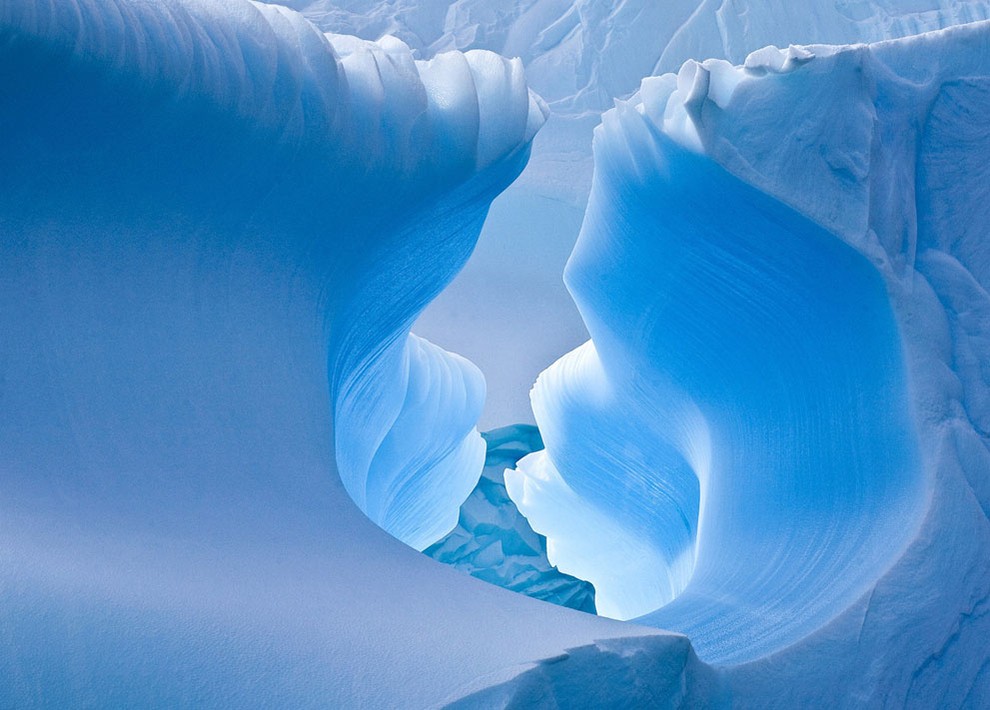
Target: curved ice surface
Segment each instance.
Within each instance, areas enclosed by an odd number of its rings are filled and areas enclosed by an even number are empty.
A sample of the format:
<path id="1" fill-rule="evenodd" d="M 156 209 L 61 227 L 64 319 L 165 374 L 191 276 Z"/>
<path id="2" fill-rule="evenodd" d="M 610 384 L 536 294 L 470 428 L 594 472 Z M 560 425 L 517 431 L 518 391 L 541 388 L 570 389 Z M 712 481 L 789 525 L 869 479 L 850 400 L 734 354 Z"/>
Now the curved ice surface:
<path id="1" fill-rule="evenodd" d="M 525 456 L 505 477 L 508 492 L 536 530 L 548 535 L 549 562 L 595 585 L 598 613 L 614 618 L 629 619 L 653 610 L 682 591 L 693 570 L 699 499 L 698 478 L 681 451 L 667 441 L 672 430 L 680 427 L 694 449 L 692 461 L 702 468 L 708 450 L 706 425 L 684 396 L 685 410 L 670 414 L 614 388 L 615 379 L 606 377 L 595 344 L 590 342 L 565 357 L 542 374 L 532 397 L 536 419 L 549 428 L 545 436 L 554 449 Z M 665 472 L 663 478 L 650 474 L 659 467 Z M 641 453 L 642 442 L 649 442 L 650 451 Z M 569 474 L 566 480 L 558 471 L 557 465 Z"/>
<path id="2" fill-rule="evenodd" d="M 723 659 L 769 651 L 814 628 L 864 591 L 866 581 L 901 551 L 917 525 L 921 479 L 909 416 L 898 338 L 882 282 L 866 260 L 811 222 L 659 134 L 651 137 L 641 114 L 628 107 L 607 116 L 596 144 L 602 159 L 587 223 L 568 269 L 568 282 L 588 319 L 595 346 L 593 356 L 578 350 L 544 375 L 534 392 L 534 410 L 545 432 L 550 460 L 578 495 L 617 521 L 629 538 L 653 543 L 668 569 L 666 585 L 649 578 L 655 591 L 650 603 L 615 601 L 622 619 L 640 615 L 680 595 L 656 620 L 687 633 L 703 657 Z M 643 555 L 623 542 L 608 557 L 615 597 L 625 593 L 624 576 L 638 586 Z M 536 505 L 510 487 L 513 497 L 537 525 Z M 553 560 L 570 572 L 579 573 L 559 555 Z M 692 572 L 696 532 L 698 563 Z"/>
<path id="3" fill-rule="evenodd" d="M 545 117 L 543 105 L 528 92 L 520 64 L 485 52 L 442 55 L 427 62 L 414 62 L 406 45 L 390 37 L 377 45 L 341 37 L 343 69 L 354 74 L 356 126 L 383 125 L 383 139 L 372 154 L 397 164 L 381 184 L 421 193 L 412 209 L 399 205 L 382 214 L 374 203 L 380 187 L 348 210 L 377 213 L 381 237 L 356 257 L 361 282 L 352 285 L 353 298 L 334 315 L 336 332 L 331 333 L 331 387 L 334 394 L 336 451 L 340 477 L 356 502 L 374 521 L 410 545 L 422 549 L 455 527 L 458 507 L 474 487 L 484 462 L 484 445 L 474 428 L 484 402 L 484 381 L 477 368 L 417 338 L 403 339 L 416 315 L 456 273 L 470 253 L 492 197 L 512 179 L 525 162 L 529 143 Z M 454 176 L 469 177 L 475 170 L 479 177 L 440 200 L 432 196 Z M 428 250 L 439 242 L 446 248 L 434 256 Z M 384 102 L 395 91 L 399 99 Z"/>
<path id="4" fill-rule="evenodd" d="M 985 559 L 990 531 L 987 515 L 986 379 L 974 365 L 988 360 L 984 318 L 988 257 L 986 160 L 990 150 L 986 129 L 989 24 L 980 23 L 899 41 L 846 48 L 817 46 L 756 52 L 739 68 L 722 61 L 687 62 L 678 75 L 645 80 L 638 98 L 608 113 L 596 136 L 596 175 L 589 211 L 565 277 L 594 340 L 542 374 L 532 396 L 547 451 L 507 475 L 510 494 L 538 531 L 548 535 L 560 569 L 577 573 L 584 546 L 602 547 L 593 529 L 568 524 L 587 517 L 586 506 L 623 528 L 613 559 L 594 559 L 602 578 L 583 570 L 602 600 L 615 599 L 626 615 L 642 613 L 639 560 L 627 541 L 649 541 L 669 583 L 655 585 L 656 605 L 679 596 L 639 621 L 686 632 L 703 660 L 732 664 L 777 654 L 773 665 L 743 666 L 736 676 L 743 694 L 787 684 L 788 671 L 815 657 L 815 672 L 787 697 L 831 697 L 830 684 L 860 683 L 873 698 L 971 698 L 986 693 L 984 633 L 990 578 Z M 616 582 L 625 571 L 630 577 L 630 599 Z M 695 569 L 685 574 L 685 552 Z"/>
<path id="5" fill-rule="evenodd" d="M 409 335 L 402 350 L 402 382 L 393 385 L 404 397 L 399 410 L 367 467 L 348 468 L 357 442 L 367 441 L 370 435 L 368 419 L 355 418 L 355 410 L 367 411 L 375 404 L 380 404 L 382 397 L 355 403 L 346 400 L 337 405 L 337 445 L 339 470 L 352 476 L 354 499 L 368 516 L 391 534 L 417 549 L 423 549 L 448 532 L 456 524 L 459 506 L 475 486 L 485 460 L 485 443 L 473 427 L 484 401 L 484 381 L 480 372 L 470 363 L 414 335 Z M 383 381 L 392 384 L 383 368 L 395 364 L 386 360 L 361 374 L 378 388 Z M 352 396 L 356 398 L 369 396 L 357 387 Z"/>
<path id="6" fill-rule="evenodd" d="M 375 44 L 325 36 L 293 11 L 232 0 L 37 2 L 0 2 L 0 489 L 0 705 L 391 707 L 429 705 L 479 675 L 609 637 L 653 635 L 661 645 L 674 642 L 669 635 L 620 626 L 500 590 L 434 563 L 387 535 L 359 513 L 348 493 L 409 539 L 421 534 L 395 503 L 425 500 L 412 481 L 434 478 L 437 508 L 416 511 L 432 526 L 480 474 L 479 438 L 471 432 L 483 388 L 475 368 L 408 334 L 408 324 L 469 254 L 489 201 L 520 169 L 544 111 L 527 92 L 517 64 L 477 52 L 419 63 L 395 40 Z"/>
<path id="7" fill-rule="evenodd" d="M 229 253 L 291 253 L 300 266 L 296 277 L 307 288 L 322 289 L 322 326 L 327 330 L 338 471 L 350 495 L 374 520 L 409 544 L 424 547 L 455 525 L 457 509 L 480 475 L 484 444 L 472 429 L 483 403 L 483 380 L 475 368 L 405 334 L 417 313 L 456 272 L 470 253 L 491 198 L 522 168 L 529 143 L 545 117 L 540 102 L 528 93 L 520 64 L 483 52 L 444 55 L 417 63 L 404 43 L 389 37 L 377 43 L 324 35 L 298 14 L 277 6 L 199 2 L 154 5 L 124 2 L 12 3 L 3 6 L 6 47 L 4 127 L 6 218 L 26 236 L 44 229 L 43 214 L 59 221 L 82 211 L 109 224 L 177 210 L 214 244 L 231 233 Z M 91 229 L 74 217 L 72 230 L 81 244 Z"/>
<path id="8" fill-rule="evenodd" d="M 66 237 L 87 245 L 94 225 L 140 220 L 174 211 L 186 218 L 190 244 L 217 244 L 229 233 L 227 254 L 293 255 L 301 288 L 322 289 L 322 325 L 329 337 L 328 357 L 338 472 L 355 501 L 376 522 L 414 546 L 424 547 L 455 525 L 458 507 L 480 476 L 484 444 L 473 429 L 484 400 L 484 383 L 476 367 L 406 334 L 417 313 L 456 272 L 470 252 L 491 198 L 513 178 L 525 161 L 528 144 L 545 117 L 540 102 L 529 94 L 519 64 L 484 52 L 442 55 L 429 62 L 415 62 L 406 46 L 391 37 L 377 43 L 324 35 L 299 15 L 275 6 L 238 3 L 228 9 L 209 2 L 182 3 L 5 3 L 4 202 L 7 231 L 27 240 L 73 218 Z"/>

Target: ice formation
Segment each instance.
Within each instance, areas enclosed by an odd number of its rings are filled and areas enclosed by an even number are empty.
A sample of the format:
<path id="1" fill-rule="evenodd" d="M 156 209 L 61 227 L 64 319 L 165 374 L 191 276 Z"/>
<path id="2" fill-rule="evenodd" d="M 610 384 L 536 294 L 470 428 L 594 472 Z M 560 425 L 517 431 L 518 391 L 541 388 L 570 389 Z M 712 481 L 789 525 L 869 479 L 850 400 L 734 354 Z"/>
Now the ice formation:
<path id="1" fill-rule="evenodd" d="M 548 562 L 546 538 L 534 531 L 509 497 L 504 482 L 504 471 L 513 466 L 524 456 L 544 448 L 539 431 L 531 425 L 514 425 L 481 434 L 487 443 L 485 467 L 477 486 L 461 507 L 457 527 L 424 551 L 427 555 L 493 584 L 532 597 L 589 613 L 596 613 L 594 587 L 587 582 L 560 572 Z"/>
<path id="2" fill-rule="evenodd" d="M 531 161 L 519 179 L 494 202 L 477 250 L 453 283 L 424 312 L 412 330 L 461 354 L 479 366 L 489 384 L 482 424 L 483 429 L 532 419 L 527 392 L 539 371 L 589 337 L 560 277 L 580 228 L 592 177 L 591 133 L 615 98 L 626 99 L 638 89 L 642 77 L 676 71 L 688 59 L 722 58 L 741 65 L 749 53 L 769 45 L 873 42 L 990 18 L 990 0 L 533 0 L 293 0 L 290 4 L 325 29 L 373 38 L 387 32 L 403 39 L 420 58 L 449 50 L 485 49 L 522 59 L 530 85 L 552 108 L 548 123 L 535 140 Z"/>
<path id="3" fill-rule="evenodd" d="M 895 3 L 516 2 L 384 3 L 343 0 L 322 30 L 400 33 L 373 43 L 321 31 L 293 10 L 241 0 L 0 0 L 0 706 L 472 707 L 917 705 L 978 706 L 990 696 L 987 655 L 990 540 L 987 199 L 988 26 L 984 23 L 872 46 L 759 49 L 764 43 L 871 40 L 986 17 L 987 3 L 940 0 Z M 525 85 L 520 64 L 486 52 L 426 54 L 476 44 L 525 55 L 533 81 L 567 117 L 543 141 L 554 147 L 528 183 L 546 186 L 527 210 L 582 193 L 586 152 L 574 149 L 603 106 L 642 75 L 678 66 L 689 55 L 727 56 L 644 82 L 639 97 L 608 114 L 598 140 L 596 188 L 567 278 L 594 340 L 541 376 L 534 403 L 550 449 L 523 462 L 506 483 L 537 529 L 546 528 L 550 563 L 592 561 L 603 609 L 655 625 L 620 623 L 513 594 L 431 561 L 377 526 L 422 549 L 456 524 L 457 507 L 477 482 L 486 447 L 474 428 L 485 390 L 476 367 L 409 333 L 410 325 L 468 258 L 492 198 L 519 174 L 546 109 Z M 515 318 L 475 324 L 487 342 L 539 342 L 558 303 L 505 278 Z M 512 255 L 534 274 L 557 271 L 524 230 Z M 530 220 L 560 238 L 580 204 Z M 392 24 L 348 28 L 345 16 Z"/>
<path id="4" fill-rule="evenodd" d="M 351 501 L 416 545 L 423 529 L 455 525 L 458 506 L 480 476 L 483 442 L 473 429 L 483 391 L 475 368 L 408 334 L 408 324 L 468 256 L 491 198 L 519 172 L 544 111 L 527 90 L 518 64 L 484 52 L 444 55 L 419 64 L 397 40 L 369 43 L 323 34 L 294 11 L 233 0 L 34 2 L 0 1 L 0 420 L 0 706 L 425 707 L 482 675 L 606 638 L 651 635 L 677 649 L 677 637 L 618 625 L 506 592 L 436 564 L 378 529 Z"/>
<path id="5" fill-rule="evenodd" d="M 511 497 L 551 545 L 551 561 L 595 583 L 601 603 L 618 595 L 625 617 L 685 633 L 702 659 L 722 666 L 759 661 L 732 672 L 736 698 L 755 703 L 751 682 L 783 704 L 855 697 L 871 703 L 965 706 L 990 697 L 985 640 L 990 629 L 990 508 L 987 387 L 990 238 L 987 228 L 990 85 L 990 23 L 978 23 L 903 40 L 848 47 L 815 46 L 755 52 L 739 67 L 720 60 L 686 63 L 678 74 L 646 79 L 637 97 L 607 113 L 595 138 L 596 176 L 586 220 L 565 276 L 593 339 L 542 374 L 533 393 L 534 410 L 547 446 L 505 475 Z M 580 525 L 590 508 L 622 528 L 632 545 L 650 541 L 668 582 L 655 587 L 656 610 L 643 616 L 641 559 L 621 545 L 603 565 L 593 531 Z M 818 659 L 796 686 L 784 680 L 811 659 Z M 631 581 L 633 599 L 623 599 L 623 574 Z M 602 565 L 602 580 L 585 570 Z"/>
<path id="6" fill-rule="evenodd" d="M 230 234 L 220 266 L 243 258 L 264 275 L 282 251 L 301 264 L 289 282 L 298 300 L 319 294 L 319 309 L 312 309 L 312 328 L 326 331 L 338 473 L 351 496 L 375 522 L 413 546 L 424 547 L 455 525 L 457 508 L 477 482 L 485 447 L 474 428 L 484 399 L 484 381 L 474 366 L 408 334 L 410 322 L 467 259 L 491 198 L 513 178 L 526 159 L 526 146 L 544 120 L 543 107 L 527 90 L 520 65 L 488 53 L 446 54 L 417 64 L 404 44 L 389 37 L 377 43 L 324 35 L 296 13 L 274 6 L 235 3 L 229 11 L 213 3 L 163 4 L 85 2 L 52 6 L 18 3 L 6 5 L 5 136 L 5 219 L 33 249 L 33 233 L 49 234 L 53 219 L 81 245 L 93 242 L 83 235 L 129 221 L 141 224 L 131 231 L 193 231 L 185 253 L 172 249 L 168 259 L 190 258 Z M 178 210 L 190 226 L 159 230 L 148 220 Z M 93 245 L 92 259 L 113 265 L 108 244 Z M 71 53 L 60 47 L 67 37 L 74 43 Z M 70 128 L 59 123 L 64 115 L 74 116 Z M 128 235 L 122 243 L 151 241 Z M 44 69 L 33 86 L 23 78 L 37 74 Z M 33 176 L 47 172 L 47 184 Z M 210 194 L 222 188 L 224 201 Z"/>

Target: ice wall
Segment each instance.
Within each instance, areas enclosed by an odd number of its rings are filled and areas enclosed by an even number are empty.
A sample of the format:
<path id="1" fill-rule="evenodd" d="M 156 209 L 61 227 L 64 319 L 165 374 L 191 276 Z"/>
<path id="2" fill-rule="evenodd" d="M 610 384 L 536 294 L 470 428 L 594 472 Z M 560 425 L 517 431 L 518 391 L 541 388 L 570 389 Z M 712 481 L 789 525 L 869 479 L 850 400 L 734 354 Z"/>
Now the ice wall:
<path id="1" fill-rule="evenodd" d="M 536 376 L 561 354 L 587 340 L 587 334 L 560 277 L 578 233 L 592 181 L 592 131 L 615 98 L 626 99 L 638 89 L 642 77 L 676 71 L 686 59 L 723 58 L 740 65 L 749 53 L 769 44 L 873 42 L 990 18 L 990 2 L 979 0 L 850 1 L 846 0 L 459 0 L 291 0 L 293 5 L 322 27 L 374 39 L 387 32 L 403 39 L 420 58 L 451 49 L 486 49 L 522 59 L 530 85 L 548 102 L 552 115 L 534 142 L 532 159 L 520 179 L 495 201 L 475 254 L 451 285 L 425 310 L 413 331 L 469 358 L 485 373 L 489 389 L 481 426 L 485 429 L 531 418 L 527 393 Z"/>
<path id="2" fill-rule="evenodd" d="M 519 65 L 485 53 L 443 55 L 421 64 L 395 39 L 372 44 L 322 33 L 294 11 L 233 0 L 0 1 L 0 605 L 0 706 L 422 707 L 440 701 L 474 678 L 607 638 L 649 636 L 698 667 L 672 635 L 614 624 L 491 587 L 433 562 L 381 531 L 353 502 L 409 540 L 418 532 L 403 512 L 427 500 L 411 481 L 428 481 L 436 498 L 412 511 L 434 526 L 443 496 L 466 495 L 480 473 L 481 439 L 471 432 L 482 388 L 475 368 L 408 334 L 408 323 L 468 256 L 490 199 L 518 173 L 543 112 L 522 81 Z"/>
<path id="3" fill-rule="evenodd" d="M 532 397 L 547 448 L 505 476 L 510 494 L 535 527 L 551 540 L 552 561 L 568 572 L 603 560 L 582 558 L 581 548 L 602 549 L 601 537 L 577 524 L 592 509 L 622 530 L 600 579 L 585 571 L 602 600 L 621 595 L 622 569 L 629 575 L 632 613 L 642 584 L 641 556 L 628 552 L 630 542 L 649 541 L 669 584 L 654 586 L 657 604 L 679 596 L 639 621 L 685 632 L 703 660 L 739 666 L 733 676 L 743 705 L 771 691 L 782 705 L 825 699 L 960 706 L 990 697 L 985 644 L 990 596 L 987 409 L 986 290 L 988 258 L 986 161 L 990 151 L 986 127 L 989 23 L 979 23 L 899 41 L 849 47 L 815 46 L 754 52 L 741 67 L 717 60 L 686 63 L 678 74 L 645 80 L 637 97 L 607 114 L 596 136 L 596 175 L 588 214 L 565 276 L 594 340 L 542 374 Z"/>
<path id="4" fill-rule="evenodd" d="M 538 100 L 529 95 L 519 65 L 486 53 L 448 54 L 417 64 L 403 43 L 389 38 L 378 44 L 343 38 L 329 39 L 297 14 L 272 6 L 234 6 L 241 23 L 218 38 L 209 36 L 219 5 L 166 5 L 159 9 L 86 3 L 30 13 L 31 3 L 14 3 L 7 9 L 13 63 L 4 74 L 12 92 L 6 103 L 6 214 L 24 236 L 50 229 L 41 217 L 85 211 L 108 223 L 163 212 L 149 196 L 163 194 L 171 209 L 186 212 L 196 234 L 188 250 L 218 243 L 226 229 L 233 253 L 290 251 L 301 265 L 295 278 L 307 288 L 325 290 L 317 317 L 327 334 L 338 470 L 348 492 L 373 520 L 411 545 L 424 547 L 456 523 L 457 508 L 480 476 L 484 446 L 474 427 L 484 399 L 484 382 L 476 368 L 419 339 L 407 340 L 409 323 L 468 257 L 492 196 L 509 182 L 525 161 L 526 147 L 544 118 Z M 113 81 L 100 77 L 70 85 L 70 72 L 90 71 L 76 55 L 119 64 Z M 49 61 L 41 44 L 49 35 L 75 37 L 73 52 Z M 167 162 L 161 158 L 169 140 L 182 154 Z M 223 163 L 239 140 L 253 147 Z M 26 84 L 37 64 L 44 73 L 36 88 Z M 85 168 L 88 194 L 71 182 Z M 57 185 L 33 190 L 40 173 Z M 430 254 L 430 245 L 444 240 L 448 249 Z M 58 124 L 60 115 L 73 116 L 70 128 Z M 210 190 L 226 193 L 219 205 Z M 300 175 L 313 170 L 309 185 Z"/>

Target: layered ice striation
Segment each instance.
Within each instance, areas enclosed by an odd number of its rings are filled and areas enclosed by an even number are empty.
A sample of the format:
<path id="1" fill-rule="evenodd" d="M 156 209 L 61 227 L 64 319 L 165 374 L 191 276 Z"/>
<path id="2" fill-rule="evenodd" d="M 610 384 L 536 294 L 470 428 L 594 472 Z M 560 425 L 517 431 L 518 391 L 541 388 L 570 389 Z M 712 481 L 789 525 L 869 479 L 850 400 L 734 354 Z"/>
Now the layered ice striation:
<path id="1" fill-rule="evenodd" d="M 482 427 L 531 419 L 527 390 L 545 365 L 586 340 L 587 334 L 560 277 L 579 230 L 592 179 L 591 133 L 615 98 L 625 99 L 637 91 L 642 77 L 677 71 L 686 59 L 720 58 L 742 65 L 748 54 L 768 45 L 875 42 L 990 18 L 989 0 L 369 0 L 290 0 L 319 26 L 375 39 L 387 32 L 403 39 L 421 59 L 452 49 L 485 49 L 522 59 L 530 85 L 549 103 L 552 113 L 534 143 L 532 157 L 521 177 L 494 203 L 476 253 L 453 282 L 424 312 L 413 330 L 461 353 L 482 368 L 489 386 Z M 486 328 L 473 327 L 483 318 Z"/>
<path id="2" fill-rule="evenodd" d="M 544 108 L 526 87 L 521 64 L 484 52 L 442 54 L 427 62 L 415 62 L 407 46 L 392 37 L 373 42 L 323 34 L 298 14 L 272 5 L 197 3 L 82 3 L 5 2 L 1 19 L 5 35 L 4 216 L 26 247 L 38 249 L 33 234 L 51 234 L 50 218 L 63 223 L 82 211 L 88 220 L 72 218 L 71 234 L 119 229 L 115 222 L 160 219 L 171 210 L 186 219 L 172 228 L 143 223 L 139 230 L 195 234 L 182 243 L 186 257 L 222 247 L 221 270 L 231 259 L 253 259 L 259 272 L 269 273 L 276 254 L 289 253 L 298 264 L 295 289 L 321 293 L 313 325 L 326 333 L 338 473 L 351 496 L 374 521 L 410 545 L 422 548 L 449 530 L 483 463 L 484 445 L 474 428 L 484 400 L 484 382 L 476 367 L 408 333 L 415 316 L 455 274 L 471 252 L 491 199 L 513 179 L 526 160 L 528 144 L 544 120 Z M 92 247 L 94 262 L 112 264 L 111 245 L 74 235 L 75 243 Z M 124 243 L 153 251 L 161 242 L 132 236 Z"/>
<path id="3" fill-rule="evenodd" d="M 594 188 L 582 231 L 565 276 L 593 339 L 542 374 L 531 396 L 546 447 L 505 475 L 509 493 L 536 530 L 549 536 L 552 563 L 595 583 L 600 609 L 687 634 L 702 660 L 729 665 L 761 660 L 732 672 L 734 697 L 746 704 L 772 688 L 779 703 L 858 697 L 872 702 L 965 705 L 990 696 L 985 638 L 990 626 L 988 392 L 987 286 L 990 258 L 987 112 L 990 108 L 990 23 L 977 23 L 903 40 L 848 47 L 811 46 L 760 50 L 738 67 L 723 61 L 687 62 L 678 74 L 646 79 L 634 100 L 617 104 L 596 134 Z M 588 516 L 604 519 L 617 536 L 609 556 Z"/>
<path id="4" fill-rule="evenodd" d="M 57 2 L 0 1 L 0 502 L 0 706 L 426 706 L 491 669 L 550 656 L 597 638 L 646 634 L 506 592 L 431 562 L 377 528 L 355 506 L 410 543 L 424 547 L 456 525 L 458 507 L 480 477 L 485 443 L 473 430 L 484 389 L 477 369 L 408 333 L 409 324 L 469 255 L 490 201 L 521 169 L 544 110 L 523 82 L 520 65 L 485 52 L 441 55 L 420 63 L 394 38 L 374 43 L 325 34 L 292 10 L 236 0 L 94 0 Z"/>
<path id="5" fill-rule="evenodd" d="M 487 582 L 538 599 L 589 613 L 596 613 L 594 587 L 587 582 L 560 572 L 548 562 L 546 537 L 534 532 L 507 494 L 504 481 L 504 471 L 525 456 L 544 447 L 537 427 L 529 425 L 514 425 L 483 433 L 487 446 L 484 471 L 478 484 L 461 507 L 457 528 L 423 551 L 440 562 L 451 565 Z"/>
<path id="6" fill-rule="evenodd" d="M 443 54 L 425 62 L 414 62 L 406 45 L 390 37 L 377 44 L 338 37 L 335 46 L 356 95 L 354 117 L 358 126 L 383 126 L 379 155 L 400 161 L 386 179 L 400 189 L 426 192 L 412 209 L 380 211 L 374 198 L 346 206 L 354 214 L 375 215 L 382 237 L 357 255 L 362 283 L 353 285 L 349 304 L 336 315 L 336 332 L 331 334 L 331 375 L 338 473 L 353 498 L 372 520 L 409 545 L 421 549 L 454 527 L 458 506 L 473 488 L 484 459 L 484 444 L 474 428 L 484 401 L 484 379 L 474 365 L 408 333 L 416 315 L 456 273 L 470 254 L 492 198 L 519 173 L 528 155 L 528 145 L 545 119 L 545 106 L 528 91 L 520 63 L 485 52 Z M 454 175 L 467 182 L 439 198 L 429 196 Z M 431 261 L 422 255 L 436 243 L 445 245 Z M 391 88 L 401 97 L 392 103 L 382 103 Z M 358 156 L 368 157 L 364 147 L 355 147 Z M 378 328 L 374 311 L 382 311 Z"/>

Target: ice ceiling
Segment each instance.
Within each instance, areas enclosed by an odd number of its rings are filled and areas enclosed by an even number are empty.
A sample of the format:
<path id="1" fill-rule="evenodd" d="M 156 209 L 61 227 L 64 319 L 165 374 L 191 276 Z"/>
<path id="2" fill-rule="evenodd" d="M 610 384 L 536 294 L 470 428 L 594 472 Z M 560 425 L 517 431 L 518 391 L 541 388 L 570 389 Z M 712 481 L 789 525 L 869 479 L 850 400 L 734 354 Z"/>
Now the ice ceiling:
<path id="1" fill-rule="evenodd" d="M 990 26 L 986 2 L 772 4 L 590 2 L 296 3 L 305 15 L 274 5 L 238 1 L 10 0 L 0 5 L 0 417 L 0 700 L 12 706 L 122 705 L 580 707 L 881 705 L 979 707 L 990 695 L 986 639 L 990 631 L 990 401 L 986 363 L 990 361 L 990 132 Z M 550 561 L 596 585 L 598 608 L 633 625 L 542 604 L 443 569 L 381 530 L 421 549 L 445 535 L 481 474 L 486 448 L 476 428 L 487 395 L 497 401 L 481 421 L 525 421 L 524 394 L 533 380 L 532 412 L 546 445 L 505 474 L 506 489 L 546 542 Z"/>

